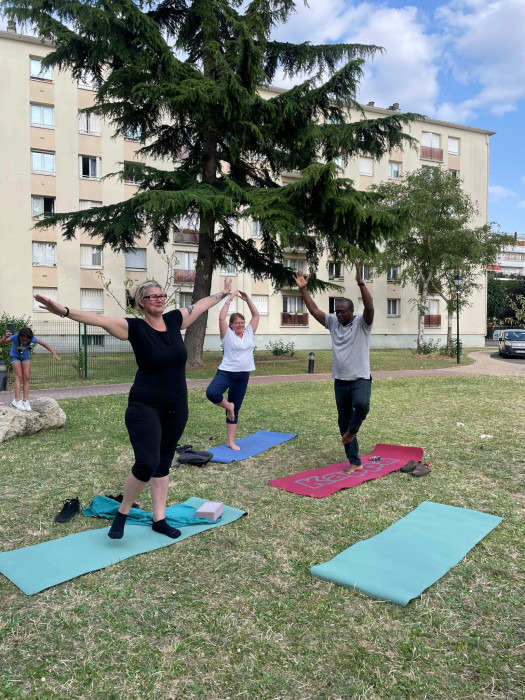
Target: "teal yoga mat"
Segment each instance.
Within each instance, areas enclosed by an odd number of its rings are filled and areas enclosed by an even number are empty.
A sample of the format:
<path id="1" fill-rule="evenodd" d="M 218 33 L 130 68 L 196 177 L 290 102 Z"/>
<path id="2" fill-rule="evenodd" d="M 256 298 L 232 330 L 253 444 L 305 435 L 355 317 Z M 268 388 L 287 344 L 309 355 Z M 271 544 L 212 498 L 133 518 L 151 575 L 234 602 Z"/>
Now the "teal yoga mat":
<path id="1" fill-rule="evenodd" d="M 478 511 L 425 501 L 407 515 L 377 535 L 356 543 L 326 563 L 314 566 L 309 570 L 314 576 L 333 583 L 360 591 L 371 597 L 404 606 L 438 580 L 463 558 L 473 547 L 501 522 L 502 518 Z"/>
<path id="2" fill-rule="evenodd" d="M 215 524 L 201 518 L 202 524 L 181 526 L 181 536 L 174 540 L 155 532 L 143 524 L 127 522 L 124 537 L 120 540 L 110 540 L 107 535 L 109 527 L 84 531 L 61 538 L 11 551 L 0 553 L 0 572 L 14 583 L 25 594 L 30 595 L 84 574 L 103 568 L 139 554 L 175 544 L 195 534 L 230 523 L 245 515 L 244 511 L 225 505 L 222 517 Z M 196 509 L 206 501 L 200 498 L 192 497 L 182 505 Z M 176 520 L 170 519 L 170 523 L 175 524 Z"/>

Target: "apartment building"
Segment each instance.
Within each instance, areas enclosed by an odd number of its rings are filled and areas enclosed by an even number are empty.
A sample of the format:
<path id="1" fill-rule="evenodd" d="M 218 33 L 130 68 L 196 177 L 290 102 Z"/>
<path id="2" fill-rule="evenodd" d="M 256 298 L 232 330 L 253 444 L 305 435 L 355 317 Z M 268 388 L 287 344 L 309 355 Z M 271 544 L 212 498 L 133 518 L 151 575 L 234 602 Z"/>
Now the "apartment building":
<path id="1" fill-rule="evenodd" d="M 64 212 L 117 202 L 133 196 L 135 184 L 104 177 L 118 169 L 121 162 L 147 162 L 138 153 L 139 145 L 134 134 L 115 139 L 109 126 L 95 115 L 79 114 L 79 110 L 93 104 L 93 92 L 88 84 L 77 84 L 68 73 L 42 69 L 41 60 L 53 47 L 37 38 L 21 35 L 13 28 L 0 34 L 0 47 L 7 70 L 0 77 L 2 144 L 0 155 L 3 177 L 0 214 L 0 311 L 37 320 L 52 319 L 48 313 L 37 308 L 32 295 L 39 292 L 71 307 L 120 316 L 126 303 L 124 280 L 129 277 L 136 284 L 152 277 L 164 283 L 167 271 L 161 255 L 149 245 L 146 237 L 137 241 L 133 252 L 116 254 L 86 234 L 80 232 L 74 241 L 64 241 L 58 229 L 36 230 L 32 226 L 47 211 Z M 479 224 L 487 222 L 489 131 L 428 119 L 412 123 L 411 133 L 420 143 L 419 149 L 396 150 L 379 162 L 365 157 L 353 159 L 340 174 L 353 180 L 357 188 L 366 189 L 374 183 L 397 178 L 416 168 L 442 166 L 463 180 L 465 190 L 479 206 Z M 212 290 L 222 289 L 224 275 L 234 276 L 234 286 L 248 292 L 261 312 L 257 345 L 261 350 L 271 340 L 294 341 L 296 348 L 330 348 L 329 333 L 309 316 L 297 289 L 292 287 L 276 294 L 270 282 L 253 280 L 251 276 L 230 266 L 214 275 Z M 397 283 L 402 260 L 384 276 L 368 281 L 377 307 L 371 344 L 376 348 L 414 347 L 417 331 L 416 313 L 412 302 L 417 295 L 415 290 Z M 180 306 L 191 300 L 198 238 L 194 222 L 183 220 L 165 252 L 178 258 L 173 282 Z M 359 312 L 362 303 L 352 270 L 326 257 L 321 260 L 318 275 L 341 284 L 341 292 L 316 295 L 319 307 L 333 312 L 336 296 L 352 297 Z M 461 336 L 465 346 L 481 345 L 485 335 L 486 286 L 482 275 L 482 286 L 470 299 L 471 305 L 461 315 Z M 441 299 L 429 299 L 426 334 L 433 339 L 446 339 L 446 310 Z M 218 306 L 210 311 L 205 349 L 219 349 Z M 385 110 L 370 103 L 364 107 L 366 117 L 373 118 L 400 110 L 396 103 Z M 245 237 L 259 238 L 257 222 L 242 222 L 238 233 Z M 299 252 L 290 252 L 283 264 L 306 270 L 306 262 Z M 296 172 L 283 175 L 283 184 L 300 176 Z M 103 289 L 108 279 L 117 301 Z M 244 302 L 237 300 L 237 310 L 244 311 Z"/>
<path id="2" fill-rule="evenodd" d="M 498 258 L 497 264 L 488 269 L 498 277 L 502 279 L 510 279 L 516 276 L 525 277 L 525 238 L 518 236 L 512 245 L 504 246 Z"/>

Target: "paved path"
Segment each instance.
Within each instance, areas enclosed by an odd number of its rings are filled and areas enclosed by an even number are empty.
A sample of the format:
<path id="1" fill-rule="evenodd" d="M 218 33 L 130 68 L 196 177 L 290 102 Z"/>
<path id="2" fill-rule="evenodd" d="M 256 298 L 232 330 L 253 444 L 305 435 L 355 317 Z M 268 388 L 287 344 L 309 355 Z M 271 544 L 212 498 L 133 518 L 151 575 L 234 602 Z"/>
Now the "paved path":
<path id="1" fill-rule="evenodd" d="M 379 371 L 372 373 L 375 378 L 422 376 L 450 376 L 454 375 L 487 376 L 518 376 L 525 377 L 525 359 L 507 359 L 499 357 L 496 348 L 487 349 L 468 353 L 475 363 L 470 365 L 458 365 L 445 369 L 417 370 Z M 31 391 L 31 397 L 48 396 L 57 399 L 86 396 L 128 393 L 132 383 L 124 384 L 98 385 L 81 386 Z M 261 376 L 255 376 L 250 379 L 250 384 L 266 384 L 282 382 L 315 381 L 322 381 L 331 380 L 331 374 L 304 374 Z M 188 388 L 206 387 L 210 381 L 209 379 L 187 379 Z M 0 403 L 10 403 L 12 399 L 12 391 L 0 392 Z"/>

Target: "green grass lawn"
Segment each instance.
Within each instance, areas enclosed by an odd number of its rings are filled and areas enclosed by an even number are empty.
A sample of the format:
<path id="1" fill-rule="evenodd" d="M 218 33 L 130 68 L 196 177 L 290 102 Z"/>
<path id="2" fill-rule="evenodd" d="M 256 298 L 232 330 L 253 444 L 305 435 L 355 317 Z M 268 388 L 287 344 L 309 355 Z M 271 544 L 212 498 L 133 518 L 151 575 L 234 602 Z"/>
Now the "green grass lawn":
<path id="1" fill-rule="evenodd" d="M 83 379 L 84 364 L 79 368 L 77 356 L 63 355 L 60 362 L 54 361 L 48 353 L 39 353 L 34 355 L 32 361 L 31 376 L 32 388 L 37 389 L 95 384 L 107 384 L 132 382 L 136 371 L 134 356 L 130 353 L 102 353 L 95 350 L 89 355 L 88 370 L 88 379 Z M 372 371 L 411 369 L 434 369 L 455 366 L 457 359 L 441 355 L 416 355 L 413 351 L 405 349 L 372 350 L 370 355 Z M 297 351 L 293 357 L 285 356 L 275 356 L 267 350 L 259 350 L 255 352 L 256 375 L 286 375 L 308 372 L 309 350 Z M 222 352 L 205 352 L 203 357 L 204 367 L 187 367 L 187 378 L 212 378 L 222 359 Z M 331 373 L 332 350 L 315 351 L 314 373 Z M 463 364 L 469 364 L 473 361 L 465 353 L 461 360 Z M 11 373 L 8 388 L 12 388 L 13 377 Z"/>
<path id="2" fill-rule="evenodd" d="M 28 598 L 0 575 L 0 696 L 4 698 L 175 699 L 250 700 L 518 699 L 524 697 L 524 562 L 525 378 L 457 377 L 375 379 L 371 410 L 360 434 L 361 452 L 369 452 L 380 441 L 424 447 L 424 461 L 433 461 L 432 474 L 420 480 L 398 472 L 320 500 L 301 497 L 268 486 L 268 480 L 345 459 L 337 433 L 332 382 L 249 386 L 237 437 L 262 429 L 299 433 L 296 438 L 244 462 L 179 468 L 171 477 L 168 503 L 181 502 L 192 496 L 221 501 L 250 513 L 239 521 L 97 571 Z M 21 547 L 108 523 L 79 515 L 66 525 L 52 522 L 64 499 L 78 495 L 85 506 L 97 494 L 120 493 L 132 456 L 123 420 L 125 395 L 59 401 L 68 416 L 65 429 L 9 440 L 0 446 L 2 551 Z M 404 609 L 311 577 L 308 567 L 326 561 L 354 543 L 382 531 L 426 500 L 480 510 L 503 517 L 504 521 L 447 574 Z M 182 440 L 202 449 L 225 441 L 224 417 L 198 389 L 190 391 L 190 420 Z M 139 500 L 142 507 L 151 508 L 146 492 Z"/>

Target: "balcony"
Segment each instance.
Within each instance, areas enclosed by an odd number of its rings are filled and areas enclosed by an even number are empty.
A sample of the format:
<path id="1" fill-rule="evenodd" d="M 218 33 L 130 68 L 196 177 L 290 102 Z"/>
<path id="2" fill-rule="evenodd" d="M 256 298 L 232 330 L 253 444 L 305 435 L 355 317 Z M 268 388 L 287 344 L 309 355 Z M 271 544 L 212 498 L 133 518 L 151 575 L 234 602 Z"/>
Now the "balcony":
<path id="1" fill-rule="evenodd" d="M 441 315 L 429 314 L 424 315 L 424 328 L 441 328 Z"/>
<path id="2" fill-rule="evenodd" d="M 307 313 L 297 313 L 281 312 L 281 326 L 308 326 L 309 314 Z"/>
<path id="3" fill-rule="evenodd" d="M 199 243 L 199 232 L 188 229 L 182 229 L 174 232 L 173 243 L 180 243 L 196 245 L 200 244 Z"/>
<path id="4" fill-rule="evenodd" d="M 421 146 L 420 154 L 420 158 L 423 159 L 431 160 L 439 162 L 443 162 L 443 149 L 436 148 L 425 146 Z"/>
<path id="5" fill-rule="evenodd" d="M 195 277 L 196 273 L 195 270 L 176 269 L 174 272 L 174 280 L 176 284 L 185 284 L 189 285 L 195 283 Z"/>

